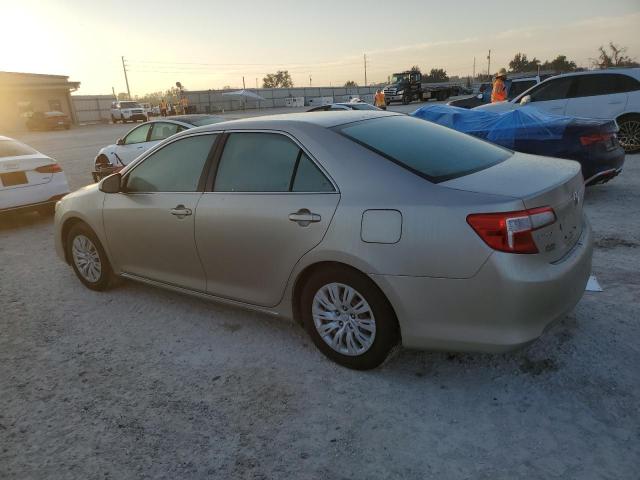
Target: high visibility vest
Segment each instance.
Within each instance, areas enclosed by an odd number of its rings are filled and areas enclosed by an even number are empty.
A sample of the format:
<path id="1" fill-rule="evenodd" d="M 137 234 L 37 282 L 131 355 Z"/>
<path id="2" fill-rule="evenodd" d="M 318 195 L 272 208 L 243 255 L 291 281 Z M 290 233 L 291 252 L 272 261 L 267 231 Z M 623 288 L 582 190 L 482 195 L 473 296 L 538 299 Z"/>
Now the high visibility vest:
<path id="1" fill-rule="evenodd" d="M 491 96 L 491 101 L 492 103 L 504 101 L 507 99 L 507 93 L 505 84 L 503 80 L 498 78 L 494 81 Z"/>

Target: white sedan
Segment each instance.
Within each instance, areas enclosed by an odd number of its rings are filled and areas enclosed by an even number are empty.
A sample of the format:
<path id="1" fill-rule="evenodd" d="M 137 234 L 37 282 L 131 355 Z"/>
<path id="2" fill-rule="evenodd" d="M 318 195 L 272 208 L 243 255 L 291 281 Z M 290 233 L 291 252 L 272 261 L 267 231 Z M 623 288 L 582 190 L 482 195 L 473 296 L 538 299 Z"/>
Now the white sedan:
<path id="1" fill-rule="evenodd" d="M 102 178 L 119 170 L 130 163 L 136 158 L 164 139 L 184 130 L 225 121 L 224 117 L 202 114 L 187 115 L 167 117 L 147 122 L 134 128 L 121 138 L 117 139 L 115 143 L 102 148 L 95 158 L 94 164 L 93 179 L 97 182 Z"/>
<path id="2" fill-rule="evenodd" d="M 0 136 L 0 213 L 11 211 L 28 210 L 34 210 L 44 214 L 52 213 L 56 202 L 70 192 L 65 175 L 60 166 L 56 161 L 28 146 L 8 137 Z"/>

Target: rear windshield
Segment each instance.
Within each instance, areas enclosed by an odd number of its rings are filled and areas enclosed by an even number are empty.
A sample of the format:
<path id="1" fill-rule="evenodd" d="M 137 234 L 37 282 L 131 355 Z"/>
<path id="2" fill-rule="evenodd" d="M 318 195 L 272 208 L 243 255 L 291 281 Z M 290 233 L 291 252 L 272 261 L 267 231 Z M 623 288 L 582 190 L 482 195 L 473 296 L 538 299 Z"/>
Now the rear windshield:
<path id="1" fill-rule="evenodd" d="M 28 146 L 12 140 L 0 140 L 0 158 L 5 157 L 37 154 L 37 151 Z"/>
<path id="2" fill-rule="evenodd" d="M 434 183 L 445 181 L 485 169 L 510 157 L 513 152 L 451 129 L 423 120 L 403 115 L 378 118 L 357 122 L 336 127 L 335 130 L 354 141 Z"/>

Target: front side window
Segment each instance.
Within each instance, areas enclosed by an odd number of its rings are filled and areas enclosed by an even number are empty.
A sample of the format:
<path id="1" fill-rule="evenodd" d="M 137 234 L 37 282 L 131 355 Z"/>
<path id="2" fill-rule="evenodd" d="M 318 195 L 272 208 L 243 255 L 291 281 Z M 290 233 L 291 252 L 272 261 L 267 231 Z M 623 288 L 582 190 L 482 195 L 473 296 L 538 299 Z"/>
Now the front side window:
<path id="1" fill-rule="evenodd" d="M 530 93 L 532 103 L 533 102 L 544 101 L 548 101 L 568 98 L 569 93 L 575 77 L 566 77 L 555 79 L 542 83 L 540 86 Z"/>
<path id="2" fill-rule="evenodd" d="M 348 124 L 334 128 L 337 132 L 409 170 L 435 183 L 455 178 L 484 169 L 503 161 L 512 155 L 511 151 L 445 127 L 412 117 L 399 115 L 376 118 Z"/>
<path id="3" fill-rule="evenodd" d="M 180 126 L 176 124 L 170 123 L 161 122 L 159 123 L 154 123 L 152 127 L 151 134 L 148 141 L 154 141 L 163 140 L 181 131 Z"/>
<path id="4" fill-rule="evenodd" d="M 290 138 L 279 133 L 231 133 L 225 144 L 224 150 L 221 156 L 215 180 L 214 191 L 221 192 L 316 192 L 333 191 L 331 183 L 318 168 Z"/>
<path id="5" fill-rule="evenodd" d="M 129 173 L 126 179 L 126 191 L 131 193 L 164 192 L 194 192 L 198 191 L 204 167 L 211 151 L 217 135 L 199 135 L 184 138 L 168 144 L 145 159 Z"/>
<path id="6" fill-rule="evenodd" d="M 151 124 L 143 124 L 133 130 L 125 137 L 124 142 L 125 145 L 146 142 L 147 140 L 148 133 L 151 127 Z"/>
<path id="7" fill-rule="evenodd" d="M 537 83 L 534 79 L 529 81 L 512 82 L 509 90 L 508 95 L 509 99 L 514 98 L 527 90 L 532 87 Z"/>

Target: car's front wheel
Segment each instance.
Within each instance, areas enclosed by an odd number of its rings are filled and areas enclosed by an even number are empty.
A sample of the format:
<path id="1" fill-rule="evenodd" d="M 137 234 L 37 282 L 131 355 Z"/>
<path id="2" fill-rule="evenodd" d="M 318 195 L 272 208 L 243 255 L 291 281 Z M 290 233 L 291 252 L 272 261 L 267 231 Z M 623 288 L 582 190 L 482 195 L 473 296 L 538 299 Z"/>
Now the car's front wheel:
<path id="1" fill-rule="evenodd" d="M 100 242 L 94 232 L 86 224 L 78 223 L 71 228 L 66 239 L 66 244 L 67 256 L 77 276 L 84 285 L 90 289 L 99 291 L 108 289 L 112 285 L 113 279 L 113 272 L 111 266 L 104 250 Z"/>
<path id="2" fill-rule="evenodd" d="M 324 355 L 339 364 L 349 368 L 363 370 L 375 368 L 385 360 L 399 339 L 399 329 L 394 311 L 382 292 L 369 278 L 358 272 L 347 268 L 331 267 L 314 273 L 307 281 L 302 290 L 300 306 L 303 322 L 315 344 Z"/>
<path id="3" fill-rule="evenodd" d="M 631 154 L 640 152 L 640 115 L 632 114 L 633 115 L 628 115 L 618 119 L 619 132 L 618 133 L 619 142 L 627 154 Z"/>

